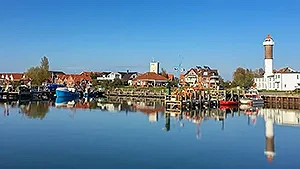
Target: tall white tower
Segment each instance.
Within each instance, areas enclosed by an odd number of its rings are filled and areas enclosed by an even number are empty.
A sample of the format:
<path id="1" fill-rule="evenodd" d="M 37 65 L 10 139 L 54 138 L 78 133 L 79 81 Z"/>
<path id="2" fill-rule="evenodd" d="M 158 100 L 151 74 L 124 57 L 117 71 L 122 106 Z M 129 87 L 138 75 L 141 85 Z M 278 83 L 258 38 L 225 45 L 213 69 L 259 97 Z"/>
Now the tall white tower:
<path id="1" fill-rule="evenodd" d="M 273 75 L 273 48 L 274 42 L 270 35 L 268 33 L 268 35 L 265 39 L 263 43 L 263 45 L 265 49 L 265 60 L 264 58 L 265 64 L 265 77 L 267 77 Z"/>
<path id="2" fill-rule="evenodd" d="M 159 62 L 157 62 L 153 60 L 150 64 L 150 72 L 153 72 L 158 74 L 159 72 Z"/>

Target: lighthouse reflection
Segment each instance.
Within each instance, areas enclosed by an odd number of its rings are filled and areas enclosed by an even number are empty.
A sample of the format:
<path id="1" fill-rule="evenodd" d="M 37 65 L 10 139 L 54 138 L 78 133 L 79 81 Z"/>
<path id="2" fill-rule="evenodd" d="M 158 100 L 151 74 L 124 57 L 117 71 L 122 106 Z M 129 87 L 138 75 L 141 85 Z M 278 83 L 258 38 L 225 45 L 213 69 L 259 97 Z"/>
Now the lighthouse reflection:
<path id="1" fill-rule="evenodd" d="M 53 103 L 49 102 L 30 102 L 23 103 L 19 102 L 0 104 L 4 114 L 4 118 L 13 118 L 15 113 L 29 119 L 34 119 L 47 120 L 47 116 L 59 109 L 69 113 L 79 109 L 81 110 L 71 114 L 76 117 L 77 113 L 83 112 L 87 109 L 89 110 L 93 109 L 99 111 L 93 111 L 96 118 L 102 114 L 113 113 L 118 115 L 108 117 L 112 119 L 105 119 L 108 121 L 113 121 L 113 117 L 122 116 L 128 120 L 136 114 L 139 115 L 134 118 L 140 118 L 143 124 L 151 128 L 157 132 L 172 133 L 179 134 L 178 131 L 185 133 L 184 138 L 188 137 L 196 140 L 200 142 L 204 142 L 212 138 L 222 140 L 224 136 L 229 140 L 231 135 L 239 136 L 243 139 L 242 134 L 247 133 L 252 136 L 251 131 L 262 132 L 265 136 L 259 136 L 259 139 L 263 139 L 265 144 L 262 151 L 269 162 L 271 162 L 276 158 L 279 151 L 278 145 L 275 144 L 277 139 L 283 137 L 284 133 L 275 130 L 283 126 L 295 127 L 300 125 L 300 109 L 282 109 L 258 106 L 255 107 L 243 105 L 238 107 L 221 107 L 218 109 L 207 109 L 178 112 L 169 112 L 164 110 L 163 102 L 158 100 L 154 101 L 124 100 L 84 100 L 58 100 Z M 63 118 L 64 114 L 60 113 L 55 115 Z M 283 131 L 288 131 L 289 127 L 285 127 Z M 88 112 L 83 116 L 89 116 Z M 253 140 L 258 139 L 254 135 Z M 18 108 L 18 112 L 13 110 Z M 234 130 L 238 128 L 240 130 Z"/>

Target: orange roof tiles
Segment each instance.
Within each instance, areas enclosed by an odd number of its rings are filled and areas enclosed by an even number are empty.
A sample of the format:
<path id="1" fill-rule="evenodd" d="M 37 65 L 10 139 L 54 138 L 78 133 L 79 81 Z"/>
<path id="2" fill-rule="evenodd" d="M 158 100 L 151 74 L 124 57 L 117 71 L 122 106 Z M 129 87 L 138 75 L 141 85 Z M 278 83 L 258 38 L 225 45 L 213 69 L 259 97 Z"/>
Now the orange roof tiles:
<path id="1" fill-rule="evenodd" d="M 173 79 L 174 81 L 174 75 L 172 74 L 167 74 L 168 78 L 168 80 L 172 81 Z"/>
<path id="2" fill-rule="evenodd" d="M 24 76 L 25 78 L 25 74 L 23 73 L 0 73 L 0 79 L 5 79 L 7 76 L 11 81 L 11 75 L 13 78 L 13 80 L 19 80 L 23 79 Z"/>
<path id="3" fill-rule="evenodd" d="M 62 80 L 66 80 L 65 79 L 69 80 L 73 80 L 75 82 L 79 82 L 83 80 L 92 81 L 91 77 L 85 74 L 68 74 L 64 75 L 58 75 L 57 77 Z"/>
<path id="4" fill-rule="evenodd" d="M 274 73 L 299 73 L 293 69 L 289 67 L 284 67 L 286 68 L 282 68 L 277 71 L 275 69 L 275 72 L 273 70 L 273 74 Z"/>
<path id="5" fill-rule="evenodd" d="M 165 81 L 169 80 L 165 77 L 161 75 L 157 74 L 153 72 L 149 72 L 142 74 L 135 78 L 134 81 L 141 80 L 157 80 Z"/>

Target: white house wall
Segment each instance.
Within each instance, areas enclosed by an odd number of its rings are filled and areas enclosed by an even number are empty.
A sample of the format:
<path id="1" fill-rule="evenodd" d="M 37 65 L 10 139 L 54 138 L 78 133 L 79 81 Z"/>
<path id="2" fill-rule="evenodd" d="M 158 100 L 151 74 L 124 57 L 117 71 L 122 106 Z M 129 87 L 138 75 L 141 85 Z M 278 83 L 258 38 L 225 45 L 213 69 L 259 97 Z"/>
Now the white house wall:
<path id="1" fill-rule="evenodd" d="M 277 75 L 280 75 L 280 79 L 281 78 L 279 83 L 280 83 L 281 90 L 295 90 L 297 87 L 297 85 L 299 89 L 300 85 L 300 73 L 284 73 L 280 74 Z"/>
<path id="2" fill-rule="evenodd" d="M 121 79 L 121 77 L 122 77 L 120 73 L 117 73 L 113 72 L 109 74 L 105 76 L 105 75 L 98 77 L 97 76 L 97 80 L 110 80 Z"/>
<path id="3" fill-rule="evenodd" d="M 297 89 L 295 88 L 300 88 L 300 73 L 275 73 L 273 77 L 255 78 L 254 81 L 258 90 L 270 90 L 287 91 L 291 91 Z"/>

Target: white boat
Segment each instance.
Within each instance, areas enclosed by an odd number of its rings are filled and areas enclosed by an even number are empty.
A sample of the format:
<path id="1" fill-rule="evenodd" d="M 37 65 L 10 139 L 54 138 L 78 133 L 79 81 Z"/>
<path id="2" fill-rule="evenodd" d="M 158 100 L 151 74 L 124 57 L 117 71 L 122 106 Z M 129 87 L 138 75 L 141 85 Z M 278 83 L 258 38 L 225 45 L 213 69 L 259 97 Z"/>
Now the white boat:
<path id="1" fill-rule="evenodd" d="M 240 100 L 240 103 L 243 104 L 255 105 L 264 104 L 264 101 L 259 94 L 259 92 L 255 89 L 249 89 Z"/>

